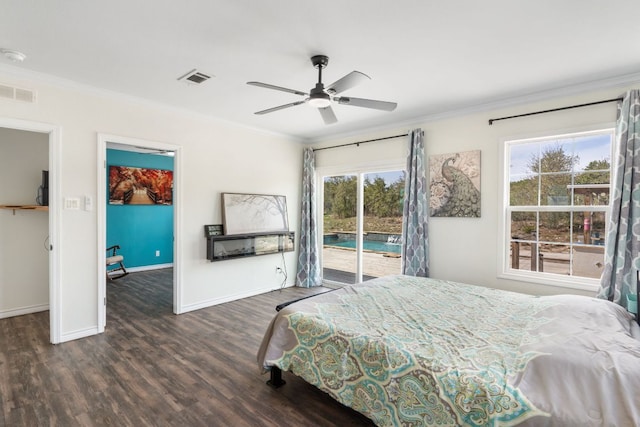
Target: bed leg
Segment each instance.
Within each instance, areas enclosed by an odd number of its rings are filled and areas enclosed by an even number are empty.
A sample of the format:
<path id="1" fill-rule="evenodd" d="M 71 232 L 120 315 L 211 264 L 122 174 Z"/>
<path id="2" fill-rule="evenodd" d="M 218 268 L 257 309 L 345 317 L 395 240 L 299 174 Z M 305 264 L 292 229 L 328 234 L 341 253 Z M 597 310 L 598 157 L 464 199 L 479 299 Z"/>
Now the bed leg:
<path id="1" fill-rule="evenodd" d="M 286 384 L 286 383 L 282 378 L 282 373 L 281 369 L 275 366 L 272 366 L 270 372 L 270 380 L 266 381 L 268 385 L 274 388 L 278 388 Z"/>

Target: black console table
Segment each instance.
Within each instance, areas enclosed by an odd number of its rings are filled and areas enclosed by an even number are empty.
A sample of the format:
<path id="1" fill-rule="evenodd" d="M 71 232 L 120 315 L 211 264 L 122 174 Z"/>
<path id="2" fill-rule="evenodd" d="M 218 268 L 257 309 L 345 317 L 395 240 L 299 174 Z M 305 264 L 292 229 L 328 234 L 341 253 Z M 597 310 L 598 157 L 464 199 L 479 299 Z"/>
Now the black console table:
<path id="1" fill-rule="evenodd" d="M 288 232 L 286 233 L 267 233 L 236 235 L 220 235 L 207 237 L 207 259 L 212 262 L 254 256 L 286 252 L 290 252 L 294 250 L 295 232 Z"/>

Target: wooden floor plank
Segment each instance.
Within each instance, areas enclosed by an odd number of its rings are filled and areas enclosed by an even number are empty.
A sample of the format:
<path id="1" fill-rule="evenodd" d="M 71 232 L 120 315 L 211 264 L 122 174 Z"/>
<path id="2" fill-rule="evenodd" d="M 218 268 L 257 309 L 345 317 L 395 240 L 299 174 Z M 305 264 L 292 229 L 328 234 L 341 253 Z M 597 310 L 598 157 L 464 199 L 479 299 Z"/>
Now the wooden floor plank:
<path id="1" fill-rule="evenodd" d="M 57 345 L 49 345 L 49 313 L 43 312 L 0 320 L 0 426 L 244 426 L 373 426 L 368 419 L 336 402 L 318 389 L 291 375 L 284 374 L 288 384 L 278 390 L 265 385 L 268 376 L 261 374 L 256 362 L 256 354 L 264 332 L 275 313 L 274 307 L 282 302 L 328 290 L 324 288 L 288 288 L 176 316 L 172 312 L 172 269 L 133 273 L 107 285 L 107 326 L 104 334 Z"/>

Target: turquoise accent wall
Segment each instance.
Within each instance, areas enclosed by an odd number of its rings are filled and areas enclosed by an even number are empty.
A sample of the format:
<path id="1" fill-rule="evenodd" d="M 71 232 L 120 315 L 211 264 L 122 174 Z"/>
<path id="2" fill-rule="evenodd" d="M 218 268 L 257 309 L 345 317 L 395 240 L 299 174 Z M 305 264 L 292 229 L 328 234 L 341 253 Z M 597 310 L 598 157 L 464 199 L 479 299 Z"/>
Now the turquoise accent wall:
<path id="1" fill-rule="evenodd" d="M 125 259 L 124 263 L 127 268 L 173 263 L 173 229 L 174 207 L 162 205 L 110 205 L 107 200 L 106 216 L 107 222 L 107 247 L 118 244 L 121 248 L 119 252 Z M 108 174 L 110 165 L 173 170 L 173 157 L 161 155 L 145 154 L 119 150 L 107 149 L 107 198 L 108 200 Z M 156 256 L 156 251 L 160 251 L 160 256 Z"/>

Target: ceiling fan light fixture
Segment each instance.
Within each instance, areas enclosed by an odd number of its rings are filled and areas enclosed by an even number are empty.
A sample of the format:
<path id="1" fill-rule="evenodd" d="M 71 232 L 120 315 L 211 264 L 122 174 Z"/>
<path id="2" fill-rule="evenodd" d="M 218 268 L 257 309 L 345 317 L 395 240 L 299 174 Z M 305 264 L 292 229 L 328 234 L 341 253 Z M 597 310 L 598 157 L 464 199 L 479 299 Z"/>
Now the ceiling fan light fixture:
<path id="1" fill-rule="evenodd" d="M 328 107 L 331 103 L 331 99 L 330 95 L 325 92 L 323 84 L 319 81 L 316 85 L 316 87 L 311 90 L 309 95 L 308 104 L 315 108 L 324 108 Z"/>
<path id="2" fill-rule="evenodd" d="M 328 95 L 325 97 L 321 97 L 309 98 L 308 103 L 311 106 L 315 108 L 325 108 L 331 105 L 331 101 Z"/>

